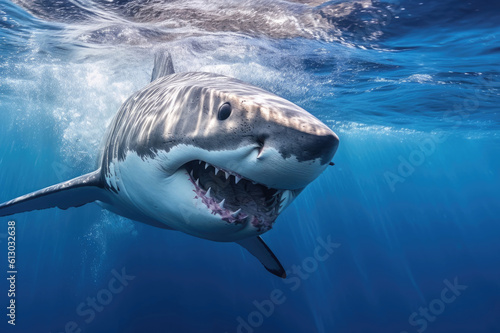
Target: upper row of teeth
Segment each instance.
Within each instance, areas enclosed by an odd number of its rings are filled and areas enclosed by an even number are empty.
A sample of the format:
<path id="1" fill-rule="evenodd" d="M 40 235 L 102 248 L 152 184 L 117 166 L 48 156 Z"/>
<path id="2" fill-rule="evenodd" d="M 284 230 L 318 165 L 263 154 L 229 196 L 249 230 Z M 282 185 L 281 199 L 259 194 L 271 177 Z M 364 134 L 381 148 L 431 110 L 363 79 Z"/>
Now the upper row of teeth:
<path id="1" fill-rule="evenodd" d="M 226 180 L 231 176 L 233 176 L 235 179 L 235 184 L 238 184 L 242 177 L 236 174 L 232 174 L 224 170 L 222 170 L 224 174 L 226 179 Z M 206 169 L 210 166 L 212 166 L 215 170 L 215 175 L 217 175 L 221 169 L 218 168 L 207 163 L 207 162 L 203 162 L 205 163 L 205 169 Z M 203 163 L 202 162 L 200 159 L 199 164 Z M 256 184 L 255 182 L 252 183 Z"/>

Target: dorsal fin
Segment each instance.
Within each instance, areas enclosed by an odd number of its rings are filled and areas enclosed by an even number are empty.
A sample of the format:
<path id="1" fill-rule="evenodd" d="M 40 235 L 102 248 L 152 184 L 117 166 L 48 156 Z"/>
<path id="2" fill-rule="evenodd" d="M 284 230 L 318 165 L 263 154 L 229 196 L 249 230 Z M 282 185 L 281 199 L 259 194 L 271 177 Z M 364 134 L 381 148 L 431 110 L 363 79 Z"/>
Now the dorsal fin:
<path id="1" fill-rule="evenodd" d="M 0 205 L 0 216 L 5 216 L 23 212 L 43 209 L 55 207 L 66 209 L 72 207 L 78 207 L 97 200 L 104 201 L 106 197 L 106 193 L 103 186 L 100 175 L 100 169 L 91 173 L 75 178 L 71 180 L 54 185 L 41 190 L 33 192 L 1 204 Z"/>
<path id="2" fill-rule="evenodd" d="M 155 80 L 164 76 L 170 75 L 175 73 L 172 59 L 171 54 L 167 51 L 158 51 L 155 55 L 154 66 L 151 79 L 151 82 Z"/>

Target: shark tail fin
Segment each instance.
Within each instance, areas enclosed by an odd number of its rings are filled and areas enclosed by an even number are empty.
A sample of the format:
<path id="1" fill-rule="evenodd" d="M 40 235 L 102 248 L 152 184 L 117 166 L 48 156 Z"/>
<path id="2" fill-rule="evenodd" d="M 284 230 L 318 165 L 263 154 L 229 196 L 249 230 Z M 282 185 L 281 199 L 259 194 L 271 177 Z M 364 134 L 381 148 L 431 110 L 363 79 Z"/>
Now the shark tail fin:
<path id="1" fill-rule="evenodd" d="M 105 201 L 106 193 L 100 175 L 100 169 L 91 173 L 33 192 L 1 204 L 0 205 L 0 216 L 6 216 L 18 213 L 55 207 L 63 209 L 67 209 L 71 207 L 78 207 L 97 200 Z"/>
<path id="2" fill-rule="evenodd" d="M 261 238 L 258 236 L 237 241 L 237 243 L 246 249 L 261 262 L 268 271 L 277 276 L 282 278 L 286 278 L 286 273 L 284 269 L 279 261 L 274 254 Z"/>
<path id="3" fill-rule="evenodd" d="M 164 76 L 170 75 L 175 73 L 171 54 L 167 51 L 158 51 L 155 55 L 154 66 L 151 79 L 151 82 L 155 80 Z"/>

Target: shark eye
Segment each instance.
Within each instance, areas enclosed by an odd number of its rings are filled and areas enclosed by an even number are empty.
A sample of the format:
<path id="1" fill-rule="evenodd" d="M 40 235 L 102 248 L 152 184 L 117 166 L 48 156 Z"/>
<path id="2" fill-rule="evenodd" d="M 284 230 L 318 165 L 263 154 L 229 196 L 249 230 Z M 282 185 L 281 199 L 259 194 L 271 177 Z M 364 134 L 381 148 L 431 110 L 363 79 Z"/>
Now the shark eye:
<path id="1" fill-rule="evenodd" d="M 226 102 L 220 106 L 218 113 L 218 118 L 219 120 L 223 120 L 227 119 L 230 115 L 232 110 L 230 103 Z"/>

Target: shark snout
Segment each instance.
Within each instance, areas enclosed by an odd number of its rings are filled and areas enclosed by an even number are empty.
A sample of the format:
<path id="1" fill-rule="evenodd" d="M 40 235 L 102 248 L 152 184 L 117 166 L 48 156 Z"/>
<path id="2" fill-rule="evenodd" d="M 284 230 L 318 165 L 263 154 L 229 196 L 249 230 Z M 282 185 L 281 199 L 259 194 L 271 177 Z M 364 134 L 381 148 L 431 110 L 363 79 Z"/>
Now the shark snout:
<path id="1" fill-rule="evenodd" d="M 261 133 L 255 136 L 255 141 L 259 151 L 257 158 L 261 158 L 265 156 L 265 152 L 269 150 L 273 150 L 277 152 L 284 158 L 288 158 L 295 157 L 298 162 L 317 161 L 322 165 L 329 163 L 333 157 L 339 145 L 339 138 L 334 132 L 330 130 L 326 133 L 319 135 L 297 131 L 292 129 L 287 129 L 280 132 L 280 131 Z"/>
<path id="2" fill-rule="evenodd" d="M 333 157 L 339 145 L 339 138 L 332 130 L 324 131 L 320 135 L 303 132 L 289 128 L 273 129 L 275 130 L 262 131 L 254 136 L 254 141 L 257 153 L 251 155 L 255 160 L 252 171 L 252 179 L 271 187 L 282 189 L 288 189 L 292 190 L 304 188 L 324 171 Z"/>
<path id="3" fill-rule="evenodd" d="M 317 135 L 305 134 L 299 135 L 296 139 L 302 151 L 301 158 L 306 161 L 311 160 L 319 160 L 322 165 L 330 162 L 334 155 L 338 147 L 339 142 L 339 138 L 335 133 L 331 132 L 330 134 L 322 135 Z"/>

